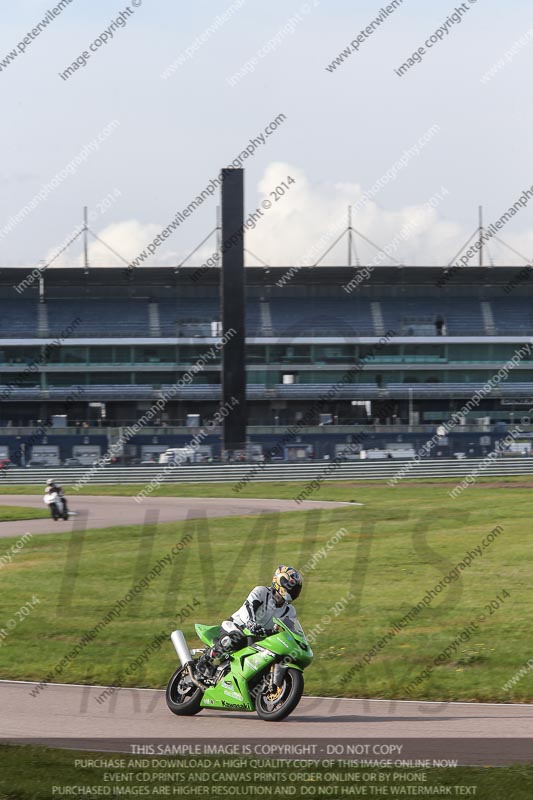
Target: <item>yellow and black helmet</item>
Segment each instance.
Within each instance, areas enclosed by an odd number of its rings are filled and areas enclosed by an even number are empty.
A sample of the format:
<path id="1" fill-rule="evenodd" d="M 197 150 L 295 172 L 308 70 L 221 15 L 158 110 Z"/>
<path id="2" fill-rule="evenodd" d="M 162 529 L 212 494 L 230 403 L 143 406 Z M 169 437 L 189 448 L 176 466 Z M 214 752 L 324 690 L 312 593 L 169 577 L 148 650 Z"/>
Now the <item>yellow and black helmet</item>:
<path id="1" fill-rule="evenodd" d="M 280 565 L 274 574 L 272 582 L 272 587 L 286 602 L 290 603 L 297 599 L 301 591 L 303 582 L 300 573 L 292 567 L 284 565 Z"/>

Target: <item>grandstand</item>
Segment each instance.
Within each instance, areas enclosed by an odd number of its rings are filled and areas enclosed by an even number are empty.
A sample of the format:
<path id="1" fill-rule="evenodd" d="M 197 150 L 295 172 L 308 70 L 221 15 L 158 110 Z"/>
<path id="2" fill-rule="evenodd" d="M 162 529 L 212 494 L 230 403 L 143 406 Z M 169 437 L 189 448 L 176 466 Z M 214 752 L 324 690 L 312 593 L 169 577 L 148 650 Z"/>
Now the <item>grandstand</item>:
<path id="1" fill-rule="evenodd" d="M 462 269 L 445 281 L 439 268 L 379 267 L 351 293 L 346 288 L 359 268 L 343 267 L 300 268 L 284 286 L 280 279 L 288 268 L 248 268 L 246 290 L 248 438 L 267 450 L 283 428 L 301 423 L 293 448 L 307 455 L 332 455 L 359 430 L 367 430 L 369 446 L 392 449 L 401 444 L 423 442 L 434 426 L 449 419 L 533 335 L 532 288 L 526 281 L 511 292 L 505 290 L 517 269 L 499 267 Z M 71 457 L 82 444 L 102 450 L 120 428 L 135 423 L 166 389 L 181 380 L 220 338 L 220 271 L 212 267 L 198 279 L 196 267 L 166 268 L 138 268 L 128 277 L 122 269 L 49 268 L 21 293 L 14 288 L 27 277 L 24 269 L 5 269 L 0 272 L 0 449 L 2 457 L 36 425 L 45 429 L 38 445 L 58 446 L 60 460 Z M 123 457 L 133 461 L 188 441 L 192 421 L 206 422 L 216 412 L 221 399 L 220 354 L 216 351 L 164 407 L 156 420 L 129 443 Z M 528 353 L 471 413 L 461 432 L 443 439 L 440 455 L 462 452 L 480 455 L 492 447 L 495 423 L 513 424 L 533 403 L 533 359 Z M 220 436 L 208 439 L 214 457 L 220 452 Z M 336 387 L 326 405 L 319 403 L 331 387 Z"/>

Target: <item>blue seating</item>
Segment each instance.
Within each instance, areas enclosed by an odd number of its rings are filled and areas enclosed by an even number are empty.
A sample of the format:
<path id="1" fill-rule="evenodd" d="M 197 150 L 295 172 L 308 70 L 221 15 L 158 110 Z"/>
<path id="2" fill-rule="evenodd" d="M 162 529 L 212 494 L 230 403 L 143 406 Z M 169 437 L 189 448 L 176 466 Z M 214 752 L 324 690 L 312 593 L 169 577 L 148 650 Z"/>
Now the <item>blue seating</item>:
<path id="1" fill-rule="evenodd" d="M 279 298 L 275 297 L 270 300 L 270 306 L 274 335 L 282 337 L 305 336 L 375 336 L 376 332 L 373 324 L 370 301 L 349 297 L 293 297 Z"/>
<path id="2" fill-rule="evenodd" d="M 63 300 L 53 299 L 47 301 L 48 321 L 48 336 L 56 337 L 74 325 L 69 338 L 94 337 L 149 336 L 148 304 L 146 300 Z M 73 325 L 77 317 L 81 318 L 79 324 Z"/>
<path id="3" fill-rule="evenodd" d="M 37 327 L 38 318 L 37 311 L 38 307 L 36 302 L 32 300 L 20 299 L 14 300 L 2 300 L 0 303 L 0 338 L 29 338 L 38 336 Z"/>
<path id="4" fill-rule="evenodd" d="M 533 316 L 531 312 L 531 305 L 517 297 L 515 298 L 498 298 L 491 301 L 491 305 L 498 335 L 531 335 L 533 332 Z M 521 291 L 518 287 L 516 290 L 517 294 Z"/>
<path id="5" fill-rule="evenodd" d="M 486 335 L 480 302 L 472 299 L 458 298 L 428 298 L 411 296 L 406 298 L 387 298 L 380 301 L 385 328 L 395 330 L 399 336 L 411 335 L 426 336 L 436 335 L 435 322 L 440 315 L 446 326 L 446 335 L 452 336 L 481 335 Z"/>
<path id="6" fill-rule="evenodd" d="M 211 322 L 220 319 L 220 313 L 219 302 L 217 298 L 185 298 L 158 300 L 161 333 L 162 337 L 211 337 Z"/>
<path id="7" fill-rule="evenodd" d="M 365 296 L 296 296 L 270 297 L 262 308 L 259 297 L 249 296 L 246 303 L 247 335 L 252 338 L 267 336 L 290 338 L 301 337 L 325 337 L 378 336 L 389 330 L 400 336 L 435 336 L 438 316 L 445 322 L 445 333 L 450 336 L 519 335 L 533 335 L 533 311 L 527 298 L 517 291 L 514 297 L 497 297 L 488 301 L 495 325 L 487 329 L 480 300 L 460 297 L 382 297 L 376 300 L 375 318 L 372 313 L 372 300 Z M 219 297 L 183 297 L 157 299 L 151 327 L 148 299 L 47 299 L 40 315 L 36 299 L 14 298 L 0 300 L 0 338 L 55 338 L 70 327 L 79 316 L 80 322 L 69 330 L 69 338 L 141 337 L 154 336 L 184 338 L 213 337 L 212 323 L 221 319 Z"/>

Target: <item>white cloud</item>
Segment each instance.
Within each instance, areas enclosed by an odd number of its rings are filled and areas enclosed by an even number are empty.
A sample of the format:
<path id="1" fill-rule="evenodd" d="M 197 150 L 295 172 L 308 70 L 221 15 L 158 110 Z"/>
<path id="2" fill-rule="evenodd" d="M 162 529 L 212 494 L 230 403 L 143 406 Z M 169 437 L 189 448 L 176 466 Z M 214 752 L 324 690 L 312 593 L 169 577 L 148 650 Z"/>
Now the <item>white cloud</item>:
<path id="1" fill-rule="evenodd" d="M 431 198 L 423 198 L 420 204 L 392 211 L 384 209 L 379 203 L 379 195 L 365 203 L 362 199 L 366 189 L 357 183 L 312 184 L 302 170 L 290 164 L 278 162 L 269 165 L 258 185 L 259 201 L 272 200 L 272 207 L 264 212 L 255 229 L 248 232 L 246 240 L 248 247 L 269 264 L 285 266 L 315 263 L 347 226 L 347 210 L 349 205 L 354 207 L 351 225 L 380 247 L 384 247 L 396 237 L 405 225 L 416 223 L 416 229 L 408 241 L 409 249 L 399 247 L 393 258 L 403 263 L 412 261 L 408 251 L 413 254 L 418 264 L 443 263 L 444 258 L 453 256 L 456 243 L 459 248 L 464 232 L 460 225 L 440 219 L 438 209 L 424 206 Z M 347 238 L 345 237 L 321 263 L 326 264 L 347 264 Z M 368 263 L 378 252 L 360 237 L 354 236 L 357 251 L 362 262 Z M 276 201 L 271 194 L 276 187 L 287 181 L 289 175 L 297 181 Z M 437 194 L 443 187 L 437 187 Z"/>
<path id="2" fill-rule="evenodd" d="M 130 220 L 111 224 L 100 230 L 96 228 L 94 232 L 98 237 L 128 262 L 139 254 L 153 238 L 160 233 L 162 226 L 156 223 L 142 223 L 136 220 Z M 114 255 L 106 246 L 89 234 L 88 241 L 88 255 L 90 265 L 94 267 L 110 267 L 125 266 L 124 261 Z M 83 266 L 83 239 L 81 235 L 72 245 L 53 262 L 53 267 Z M 61 247 L 61 243 L 49 250 L 46 255 L 45 262 L 50 261 Z M 157 255 L 146 260 L 147 265 L 164 263 Z M 95 224 L 91 223 L 89 227 L 95 229 Z M 166 258 L 171 257 L 167 249 Z"/>
<path id="3" fill-rule="evenodd" d="M 124 258 L 128 263 L 133 259 L 160 233 L 163 226 L 157 223 L 142 223 L 136 220 L 130 220 L 124 222 L 111 224 L 100 231 L 95 231 L 99 238 Z M 125 266 L 123 261 L 116 258 L 105 245 L 90 236 L 89 261 L 96 266 Z M 148 265 L 161 263 L 158 252 L 157 254 L 143 262 Z"/>

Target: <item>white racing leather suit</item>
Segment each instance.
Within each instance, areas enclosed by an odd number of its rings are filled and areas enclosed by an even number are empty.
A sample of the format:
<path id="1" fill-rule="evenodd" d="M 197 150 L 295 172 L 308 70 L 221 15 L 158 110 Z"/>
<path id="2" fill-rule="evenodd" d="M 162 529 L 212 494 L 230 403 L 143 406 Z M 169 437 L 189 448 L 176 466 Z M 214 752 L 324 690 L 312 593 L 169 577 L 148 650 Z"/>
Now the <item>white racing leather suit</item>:
<path id="1" fill-rule="evenodd" d="M 274 626 L 273 617 L 279 618 L 292 628 L 297 621 L 296 611 L 293 606 L 285 601 L 280 605 L 276 605 L 273 587 L 256 586 L 250 593 L 243 604 L 232 616 L 221 623 L 221 631 L 208 655 L 208 659 L 214 664 L 219 663 L 221 657 L 230 652 L 245 645 L 245 636 L 242 629 L 246 626 L 252 634 L 261 628 L 271 632 Z"/>
<path id="2" fill-rule="evenodd" d="M 256 625 L 269 630 L 273 628 L 273 617 L 277 617 L 289 623 L 296 621 L 296 612 L 293 606 L 285 601 L 281 606 L 277 606 L 274 599 L 274 591 L 272 587 L 256 586 L 250 593 L 244 603 L 228 620 L 224 620 L 221 625 L 224 630 L 229 632 L 239 630 L 245 627 L 252 629 Z"/>

